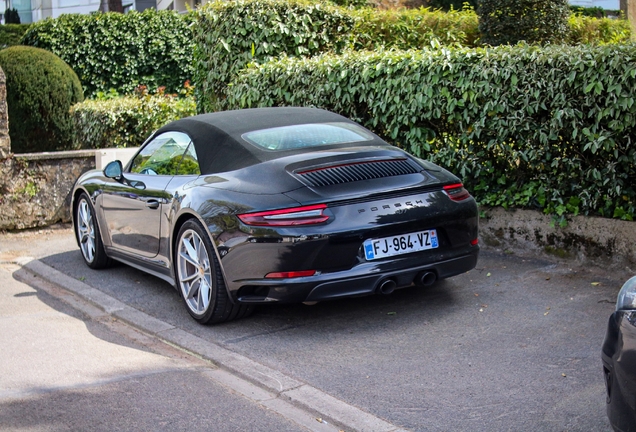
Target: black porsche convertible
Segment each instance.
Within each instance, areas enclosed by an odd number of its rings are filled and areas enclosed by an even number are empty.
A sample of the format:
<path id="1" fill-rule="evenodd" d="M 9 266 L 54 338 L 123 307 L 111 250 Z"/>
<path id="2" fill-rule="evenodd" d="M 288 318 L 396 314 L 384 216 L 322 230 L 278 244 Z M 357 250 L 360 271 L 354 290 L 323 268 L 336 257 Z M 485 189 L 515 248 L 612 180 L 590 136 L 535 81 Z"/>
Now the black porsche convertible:
<path id="1" fill-rule="evenodd" d="M 390 294 L 394 289 L 413 285 L 424 286 L 474 268 L 479 257 L 477 204 L 456 176 L 429 162 L 414 157 L 389 144 L 351 120 L 327 111 L 309 108 L 262 108 L 204 114 L 175 121 L 154 132 L 125 167 L 118 160 L 107 165 L 103 171 L 93 170 L 79 177 L 72 193 L 73 226 L 84 261 L 92 268 L 105 268 L 114 259 L 150 273 L 175 285 L 192 317 L 200 323 L 217 323 L 248 315 L 255 305 L 276 302 L 311 302 L 377 293 Z"/>

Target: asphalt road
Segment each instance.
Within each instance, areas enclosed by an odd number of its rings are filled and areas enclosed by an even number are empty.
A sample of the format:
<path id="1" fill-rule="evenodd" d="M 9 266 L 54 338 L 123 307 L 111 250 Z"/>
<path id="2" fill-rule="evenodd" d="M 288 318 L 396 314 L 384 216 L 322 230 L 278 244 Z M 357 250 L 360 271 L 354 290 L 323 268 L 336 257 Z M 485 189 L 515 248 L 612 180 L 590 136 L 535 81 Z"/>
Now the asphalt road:
<path id="1" fill-rule="evenodd" d="M 101 272 L 86 268 L 70 234 L 43 243 L 40 260 L 60 271 L 172 325 L 280 371 L 399 426 L 420 431 L 610 431 L 605 414 L 605 397 L 599 350 L 620 284 L 633 273 L 629 270 L 581 267 L 569 262 L 528 258 L 483 251 L 477 269 L 429 287 L 399 290 L 386 297 L 376 296 L 320 303 L 316 305 L 278 305 L 262 308 L 247 319 L 210 327 L 199 326 L 187 314 L 176 291 L 167 283 L 121 264 Z"/>
<path id="2" fill-rule="evenodd" d="M 41 289 L 34 289 L 19 279 L 31 280 L 34 276 L 14 265 L 0 264 L 0 327 L 0 366 L 0 430 L 7 431 L 178 431 L 259 431 L 268 430 L 307 431 L 303 427 L 245 398 L 220 384 L 217 378 L 224 373 L 207 362 L 194 358 L 104 316 L 89 318 L 86 314 L 102 312 L 93 306 L 81 311 Z"/>

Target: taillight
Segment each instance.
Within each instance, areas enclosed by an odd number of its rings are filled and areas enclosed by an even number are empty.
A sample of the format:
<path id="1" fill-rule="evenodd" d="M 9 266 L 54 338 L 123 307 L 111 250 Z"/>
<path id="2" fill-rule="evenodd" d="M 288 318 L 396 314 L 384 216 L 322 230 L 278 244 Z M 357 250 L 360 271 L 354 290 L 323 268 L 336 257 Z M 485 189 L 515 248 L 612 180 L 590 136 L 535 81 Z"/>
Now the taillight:
<path id="1" fill-rule="evenodd" d="M 470 197 L 469 192 L 464 188 L 462 183 L 453 184 L 444 186 L 443 185 L 443 189 L 452 201 L 461 201 L 466 199 Z"/>
<path id="2" fill-rule="evenodd" d="M 264 278 L 289 278 L 306 277 L 315 275 L 317 273 L 316 270 L 305 270 L 303 271 L 278 272 L 268 273 Z"/>
<path id="3" fill-rule="evenodd" d="M 240 220 L 247 225 L 262 226 L 292 226 L 318 224 L 327 221 L 330 217 L 324 212 L 327 207 L 325 204 L 320 204 L 284 209 L 242 214 L 236 215 Z"/>

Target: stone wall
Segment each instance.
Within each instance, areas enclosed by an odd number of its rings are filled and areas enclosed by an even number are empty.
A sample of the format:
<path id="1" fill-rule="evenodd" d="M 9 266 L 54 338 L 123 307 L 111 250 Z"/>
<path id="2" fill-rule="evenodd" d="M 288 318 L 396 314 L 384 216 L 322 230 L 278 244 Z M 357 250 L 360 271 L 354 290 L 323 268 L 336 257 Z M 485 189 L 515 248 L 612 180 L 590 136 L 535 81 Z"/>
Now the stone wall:
<path id="1" fill-rule="evenodd" d="M 50 225 L 54 223 L 70 221 L 70 193 L 76 179 L 84 172 L 95 167 L 95 150 L 89 151 L 76 151 L 13 155 L 3 158 L 0 168 L 0 189 L 2 193 L 0 200 L 0 230 L 10 230 L 32 228 Z"/>
<path id="2" fill-rule="evenodd" d="M 5 159 L 10 153 L 10 144 L 8 118 L 8 109 L 6 101 L 6 78 L 1 67 L 0 69 L 0 159 Z"/>
<path id="3" fill-rule="evenodd" d="M 494 208 L 484 210 L 485 216 L 480 221 L 480 241 L 485 247 L 503 252 L 522 253 L 527 252 L 533 255 L 543 254 L 595 264 L 628 266 L 636 271 L 636 222 L 586 216 L 572 216 L 565 227 L 554 226 L 553 217 L 536 210 L 506 210 L 502 208 Z"/>

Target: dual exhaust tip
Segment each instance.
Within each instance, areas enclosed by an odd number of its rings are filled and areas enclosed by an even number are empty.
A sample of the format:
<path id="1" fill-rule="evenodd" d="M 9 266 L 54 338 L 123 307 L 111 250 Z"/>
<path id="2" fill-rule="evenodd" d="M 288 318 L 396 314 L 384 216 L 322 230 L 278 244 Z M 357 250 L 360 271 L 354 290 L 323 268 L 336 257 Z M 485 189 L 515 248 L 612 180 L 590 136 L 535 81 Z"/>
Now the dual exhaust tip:
<path id="1" fill-rule="evenodd" d="M 432 285 L 437 279 L 437 277 L 435 273 L 431 271 L 422 271 L 417 275 L 413 281 L 415 285 L 423 287 Z M 378 285 L 376 291 L 378 294 L 387 295 L 391 294 L 396 288 L 397 284 L 395 280 L 391 278 L 388 278 L 381 281 Z"/>

